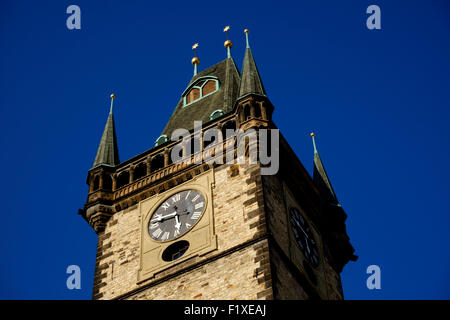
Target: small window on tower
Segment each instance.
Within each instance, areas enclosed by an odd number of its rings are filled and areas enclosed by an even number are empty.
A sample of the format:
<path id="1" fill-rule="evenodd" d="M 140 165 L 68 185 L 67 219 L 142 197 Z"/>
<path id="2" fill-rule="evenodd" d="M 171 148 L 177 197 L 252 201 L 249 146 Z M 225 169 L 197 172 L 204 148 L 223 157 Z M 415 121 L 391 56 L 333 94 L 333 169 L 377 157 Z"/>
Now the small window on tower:
<path id="1" fill-rule="evenodd" d="M 202 92 L 203 96 L 204 96 L 213 92 L 216 90 L 216 82 L 212 80 L 210 80 L 206 82 L 207 83 L 203 86 L 203 90 Z"/>
<path id="2" fill-rule="evenodd" d="M 183 102 L 184 106 L 188 105 L 196 101 L 201 99 L 206 96 L 215 93 L 219 88 L 219 83 L 216 77 L 208 77 L 208 79 L 203 79 L 199 80 L 192 86 L 190 86 L 190 90 L 183 94 Z"/>
<path id="3" fill-rule="evenodd" d="M 212 120 L 217 118 L 223 115 L 225 113 L 221 110 L 217 110 L 213 112 L 210 116 L 210 120 Z"/>
<path id="4" fill-rule="evenodd" d="M 194 87 L 189 93 L 187 96 L 186 101 L 188 104 L 194 101 L 199 99 L 200 97 L 200 89 Z"/>

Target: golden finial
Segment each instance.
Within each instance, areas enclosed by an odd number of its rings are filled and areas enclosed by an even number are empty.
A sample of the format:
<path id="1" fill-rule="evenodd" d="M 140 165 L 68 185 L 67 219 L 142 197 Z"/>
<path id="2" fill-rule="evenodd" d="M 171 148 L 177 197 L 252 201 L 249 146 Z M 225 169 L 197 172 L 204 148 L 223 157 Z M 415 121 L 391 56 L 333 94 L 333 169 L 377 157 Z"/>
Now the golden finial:
<path id="1" fill-rule="evenodd" d="M 194 65 L 199 65 L 200 60 L 198 59 L 200 58 L 195 57 L 193 59 L 192 57 L 191 63 Z"/>
<path id="2" fill-rule="evenodd" d="M 111 100 L 110 110 L 110 114 L 112 114 L 113 110 L 113 102 L 115 98 L 116 97 L 114 93 L 113 92 L 110 96 Z"/>
<path id="3" fill-rule="evenodd" d="M 199 45 L 200 44 L 196 43 L 192 46 L 192 48 L 194 51 L 194 57 L 191 61 L 193 65 L 199 65 L 200 61 L 199 59 L 196 55 L 196 50 Z"/>
<path id="4" fill-rule="evenodd" d="M 196 55 L 196 50 L 199 45 L 200 44 L 196 43 L 192 46 L 192 48 L 194 51 L 194 56 L 191 61 L 191 62 L 194 66 L 194 76 L 197 75 L 197 66 L 198 66 L 200 62 L 199 58 Z"/>
<path id="5" fill-rule="evenodd" d="M 313 132 L 311 132 L 310 135 L 312 138 L 314 150 L 314 153 L 317 153 L 317 150 L 315 140 L 315 133 Z"/>
<path id="6" fill-rule="evenodd" d="M 230 26 L 226 26 L 223 30 L 226 34 L 227 39 L 224 44 L 225 48 L 227 48 L 227 49 L 232 47 L 232 43 L 228 38 L 228 31 L 230 30 Z"/>
<path id="7" fill-rule="evenodd" d="M 249 32 L 249 29 L 244 29 L 244 31 L 246 38 L 246 48 L 247 48 L 251 47 L 249 45 L 249 40 L 248 36 Z"/>

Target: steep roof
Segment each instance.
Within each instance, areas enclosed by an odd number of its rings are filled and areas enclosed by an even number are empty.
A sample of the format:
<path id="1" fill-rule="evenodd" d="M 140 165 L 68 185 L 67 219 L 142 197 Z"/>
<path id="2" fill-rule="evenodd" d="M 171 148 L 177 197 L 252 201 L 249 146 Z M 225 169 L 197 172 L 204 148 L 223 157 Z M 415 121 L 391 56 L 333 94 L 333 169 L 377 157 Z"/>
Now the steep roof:
<path id="1" fill-rule="evenodd" d="M 329 203 L 335 205 L 339 205 L 339 203 L 335 194 L 335 193 L 320 157 L 316 147 L 314 138 L 314 134 L 312 134 L 314 149 L 314 160 L 313 181 L 314 183 L 321 193 Z"/>
<path id="2" fill-rule="evenodd" d="M 186 106 L 183 105 L 183 97 L 181 97 L 162 134 L 167 136 L 169 139 L 173 131 L 178 128 L 183 128 L 189 130 L 193 129 L 193 124 L 195 120 L 200 120 L 204 123 L 208 122 L 212 113 L 218 109 L 222 110 L 225 114 L 232 111 L 234 102 L 237 98 L 240 78 L 239 72 L 235 64 L 234 60 L 230 57 L 195 75 L 191 80 L 187 89 L 196 83 L 198 79 L 208 76 L 216 77 L 219 82 L 219 90 Z"/>
<path id="3" fill-rule="evenodd" d="M 92 168 L 96 167 L 100 165 L 116 166 L 120 163 L 118 149 L 117 140 L 112 109 L 111 109 L 103 132 L 97 152 Z"/>
<path id="4" fill-rule="evenodd" d="M 252 94 L 266 95 L 266 93 L 263 85 L 254 59 L 249 45 L 248 44 L 245 51 L 245 55 L 242 68 L 242 73 L 240 86 L 239 93 L 239 97 L 242 97 L 248 94 Z"/>

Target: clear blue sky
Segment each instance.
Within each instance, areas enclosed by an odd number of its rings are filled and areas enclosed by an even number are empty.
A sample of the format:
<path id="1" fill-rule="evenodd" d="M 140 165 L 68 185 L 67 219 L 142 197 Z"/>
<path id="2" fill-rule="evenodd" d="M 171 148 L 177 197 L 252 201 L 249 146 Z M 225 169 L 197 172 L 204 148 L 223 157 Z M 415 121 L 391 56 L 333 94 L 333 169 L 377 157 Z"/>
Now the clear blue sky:
<path id="1" fill-rule="evenodd" d="M 0 5 L 0 118 L 2 126 L 0 159 L 2 180 L 0 187 L 1 211 L 0 298 L 29 299 L 91 299 L 97 235 L 77 213 L 87 198 L 86 174 L 93 162 L 109 109 L 109 93 L 117 94 L 115 115 L 120 155 L 122 161 L 149 149 L 160 134 L 192 75 L 192 43 L 199 42 L 200 71 L 225 58 L 223 26 L 229 25 L 235 61 L 241 68 L 245 44 L 243 29 L 249 27 L 251 45 L 268 95 L 275 107 L 274 120 L 308 170 L 312 171 L 313 152 L 309 132 L 316 131 L 318 148 L 339 199 L 348 215 L 347 229 L 359 260 L 346 266 L 342 274 L 345 297 L 349 299 L 450 299 L 450 203 L 449 199 L 450 75 L 450 4 L 447 0 L 395 1 L 279 1 L 110 1 L 60 0 L 49 1 L 1 0 Z M 66 290 L 66 266 L 78 264 L 82 271 L 82 290 Z M 366 267 L 372 264 L 381 266 L 381 291 L 371 291 L 366 288 Z M 370 31 L 366 27 L 366 7 L 375 3 L 381 7 L 381 30 Z M 75 3 L 81 7 L 81 30 L 67 30 L 66 25 L 66 7 Z"/>

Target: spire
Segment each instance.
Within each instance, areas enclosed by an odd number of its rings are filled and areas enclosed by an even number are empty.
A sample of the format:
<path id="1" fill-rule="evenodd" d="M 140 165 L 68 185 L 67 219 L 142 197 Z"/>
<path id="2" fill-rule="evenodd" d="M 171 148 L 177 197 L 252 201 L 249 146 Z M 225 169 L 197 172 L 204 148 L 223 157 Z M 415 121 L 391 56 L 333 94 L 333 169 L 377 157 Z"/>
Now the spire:
<path id="1" fill-rule="evenodd" d="M 192 47 L 192 48 L 194 51 L 194 57 L 191 61 L 194 66 L 194 76 L 196 76 L 198 71 L 197 69 L 200 62 L 199 58 L 196 55 L 196 48 L 198 47 L 198 43 L 195 43 Z"/>
<path id="2" fill-rule="evenodd" d="M 330 182 L 316 147 L 315 138 L 315 134 L 311 133 L 314 149 L 314 164 L 313 181 L 316 186 L 324 197 L 328 200 L 330 204 L 339 205 L 339 203 Z"/>
<path id="3" fill-rule="evenodd" d="M 117 141 L 114 122 L 113 111 L 113 102 L 115 98 L 115 94 L 111 94 L 111 102 L 110 111 L 97 152 L 94 163 L 92 168 L 102 165 L 114 166 L 120 163 L 118 151 Z"/>
<path id="4" fill-rule="evenodd" d="M 249 30 L 245 28 L 244 32 L 246 35 L 246 48 L 244 60 L 242 70 L 241 82 L 239 92 L 239 98 L 244 96 L 252 93 L 262 95 L 266 95 L 258 70 L 251 51 L 249 44 L 248 38 Z"/>
<path id="5" fill-rule="evenodd" d="M 233 59 L 231 55 L 232 42 L 228 37 L 228 31 L 230 30 L 230 26 L 227 26 L 223 29 L 227 36 L 227 40 L 225 41 L 224 46 L 227 50 L 226 68 L 225 72 L 224 93 L 224 97 L 223 110 L 227 111 L 233 108 L 233 104 L 237 94 L 238 94 L 238 86 L 240 81 L 240 77 L 239 72 Z"/>

